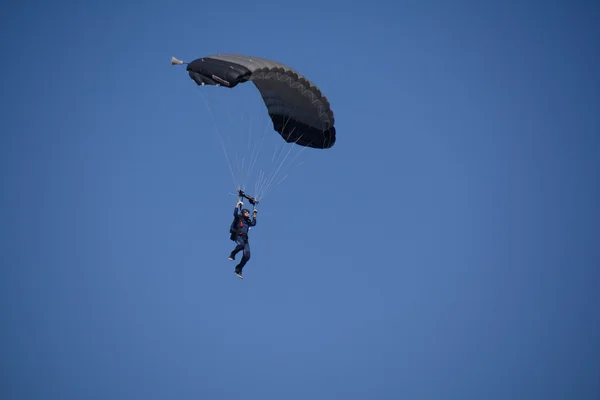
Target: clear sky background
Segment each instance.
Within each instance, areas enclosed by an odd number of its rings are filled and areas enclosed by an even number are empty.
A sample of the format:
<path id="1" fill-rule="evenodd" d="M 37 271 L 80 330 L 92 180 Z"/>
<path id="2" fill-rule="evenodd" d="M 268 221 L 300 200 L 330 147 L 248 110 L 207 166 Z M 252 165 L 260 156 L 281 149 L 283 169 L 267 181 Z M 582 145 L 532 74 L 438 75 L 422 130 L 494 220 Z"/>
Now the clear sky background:
<path id="1" fill-rule="evenodd" d="M 596 1 L 500 1 L 240 2 L 150 2 L 4 2 L 1 13 L 0 136 L 0 397 L 4 399 L 114 399 L 375 399 L 598 400 L 600 389 L 600 7 Z M 258 224 L 251 232 L 252 257 L 241 281 L 233 273 L 228 230 L 236 200 L 232 178 L 202 92 L 180 66 L 170 66 L 171 55 L 187 61 L 219 52 L 269 57 L 297 69 L 319 86 L 330 100 L 336 118 L 337 142 L 330 150 L 302 152 L 303 162 L 259 204 Z M 247 118 L 215 116 L 229 139 L 249 128 Z M 250 83 L 227 111 L 248 110 L 253 103 Z M 221 87 L 205 98 L 221 104 L 234 92 Z M 281 144 L 275 132 L 267 130 L 269 144 Z M 266 109 L 257 108 L 252 117 L 265 117 Z"/>

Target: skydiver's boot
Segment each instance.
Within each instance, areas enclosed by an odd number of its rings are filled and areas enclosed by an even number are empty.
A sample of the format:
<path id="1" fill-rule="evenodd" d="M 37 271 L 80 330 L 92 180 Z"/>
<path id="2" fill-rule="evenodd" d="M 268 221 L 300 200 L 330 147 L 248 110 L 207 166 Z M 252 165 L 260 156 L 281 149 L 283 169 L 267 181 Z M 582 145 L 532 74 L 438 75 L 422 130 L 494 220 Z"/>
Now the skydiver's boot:
<path id="1" fill-rule="evenodd" d="M 234 272 L 240 279 L 243 279 L 243 277 L 241 269 L 236 268 Z"/>
<path id="2" fill-rule="evenodd" d="M 231 253 L 228 258 L 230 261 L 236 260 L 235 259 L 235 255 L 232 253 Z"/>

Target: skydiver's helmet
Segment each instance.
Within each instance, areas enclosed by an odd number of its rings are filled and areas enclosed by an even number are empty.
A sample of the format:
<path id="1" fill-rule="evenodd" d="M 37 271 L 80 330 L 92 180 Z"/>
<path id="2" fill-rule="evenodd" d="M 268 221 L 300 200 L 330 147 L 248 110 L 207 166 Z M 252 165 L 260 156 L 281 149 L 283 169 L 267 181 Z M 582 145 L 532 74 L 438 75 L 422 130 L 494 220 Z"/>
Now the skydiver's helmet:
<path id="1" fill-rule="evenodd" d="M 243 210 L 242 208 L 242 215 L 245 215 L 247 213 L 249 216 L 250 212 L 249 210 L 244 208 Z"/>

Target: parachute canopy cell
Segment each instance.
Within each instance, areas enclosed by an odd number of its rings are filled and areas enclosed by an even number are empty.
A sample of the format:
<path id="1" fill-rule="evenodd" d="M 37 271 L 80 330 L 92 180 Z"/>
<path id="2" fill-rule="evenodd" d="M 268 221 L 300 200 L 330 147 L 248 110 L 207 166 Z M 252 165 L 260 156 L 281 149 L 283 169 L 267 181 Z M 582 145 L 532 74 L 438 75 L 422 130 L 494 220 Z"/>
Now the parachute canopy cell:
<path id="1" fill-rule="evenodd" d="M 278 62 L 267 59 L 236 54 L 218 54 L 194 60 L 187 65 L 189 76 L 199 85 L 214 85 L 232 88 L 241 83 L 252 81 L 260 93 L 276 131 L 288 142 L 303 146 L 320 149 L 326 149 L 332 147 L 336 140 L 336 135 L 333 112 L 327 99 L 315 85 L 296 71 Z"/>

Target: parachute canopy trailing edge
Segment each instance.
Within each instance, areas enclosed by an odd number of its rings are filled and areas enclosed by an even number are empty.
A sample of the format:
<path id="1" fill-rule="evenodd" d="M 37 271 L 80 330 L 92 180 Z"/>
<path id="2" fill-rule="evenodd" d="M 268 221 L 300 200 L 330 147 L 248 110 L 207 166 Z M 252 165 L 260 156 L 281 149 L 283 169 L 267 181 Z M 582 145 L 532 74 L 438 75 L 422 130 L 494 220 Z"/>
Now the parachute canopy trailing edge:
<path id="1" fill-rule="evenodd" d="M 332 147 L 336 140 L 336 131 L 334 125 L 334 116 L 327 98 L 322 94 L 319 88 L 295 70 L 273 60 L 236 54 L 218 54 L 197 59 L 187 64 L 188 75 L 199 85 L 212 85 L 233 88 L 241 83 L 252 81 L 261 94 L 274 128 L 286 142 L 318 149 L 326 149 Z M 172 64 L 184 64 L 173 57 Z"/>

